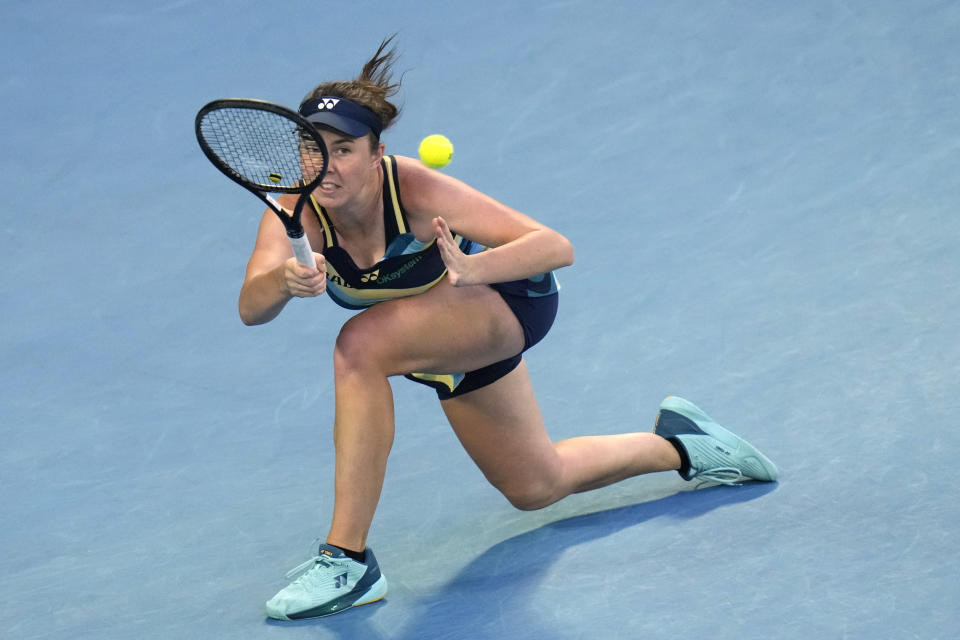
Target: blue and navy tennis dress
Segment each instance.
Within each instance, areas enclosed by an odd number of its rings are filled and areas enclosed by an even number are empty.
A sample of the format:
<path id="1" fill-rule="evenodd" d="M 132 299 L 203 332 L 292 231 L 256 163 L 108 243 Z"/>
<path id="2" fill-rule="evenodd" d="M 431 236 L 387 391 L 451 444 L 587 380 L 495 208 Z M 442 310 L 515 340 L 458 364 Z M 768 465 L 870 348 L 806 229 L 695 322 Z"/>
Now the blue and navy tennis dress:
<path id="1" fill-rule="evenodd" d="M 347 251 L 338 245 L 335 231 L 326 211 L 312 198 L 312 205 L 325 237 L 323 254 L 327 263 L 328 294 L 340 306 L 348 309 L 359 310 L 383 301 L 420 294 L 438 284 L 447 274 L 435 239 L 425 243 L 418 240 L 410 230 L 400 195 L 396 161 L 393 156 L 385 156 L 382 161 L 383 181 L 383 202 L 386 251 L 384 257 L 370 268 L 360 269 Z M 531 278 L 491 285 L 502 297 L 519 320 L 524 332 L 524 351 L 543 338 L 552 324 L 557 310 L 558 286 L 552 271 Z M 441 399 L 453 397 L 492 383 L 515 368 L 521 360 L 521 353 L 473 372 L 442 374 L 410 374 L 405 377 L 435 388 Z M 465 254 L 482 252 L 487 247 L 455 234 L 454 239 Z"/>

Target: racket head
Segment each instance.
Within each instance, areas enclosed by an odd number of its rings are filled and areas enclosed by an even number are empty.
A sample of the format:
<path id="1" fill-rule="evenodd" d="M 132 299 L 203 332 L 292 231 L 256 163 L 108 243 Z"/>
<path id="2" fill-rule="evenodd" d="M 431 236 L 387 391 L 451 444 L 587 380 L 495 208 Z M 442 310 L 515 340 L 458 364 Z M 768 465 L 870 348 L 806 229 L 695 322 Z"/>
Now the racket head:
<path id="1" fill-rule="evenodd" d="M 199 110 L 195 120 L 195 133 L 201 149 L 213 165 L 235 182 L 254 192 L 291 193 L 308 194 L 321 182 L 326 172 L 329 158 L 326 146 L 318 130 L 299 114 L 280 105 L 260 100 L 237 98 L 213 100 Z"/>

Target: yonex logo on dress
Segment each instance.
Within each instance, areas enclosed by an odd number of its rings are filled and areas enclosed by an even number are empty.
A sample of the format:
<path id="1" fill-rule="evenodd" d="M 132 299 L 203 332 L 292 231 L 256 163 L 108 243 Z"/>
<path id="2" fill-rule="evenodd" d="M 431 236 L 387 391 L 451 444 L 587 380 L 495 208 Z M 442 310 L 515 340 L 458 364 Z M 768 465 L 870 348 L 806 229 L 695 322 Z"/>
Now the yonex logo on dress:
<path id="1" fill-rule="evenodd" d="M 318 110 L 333 109 L 338 103 L 340 99 L 332 98 L 323 98 L 318 104 Z"/>

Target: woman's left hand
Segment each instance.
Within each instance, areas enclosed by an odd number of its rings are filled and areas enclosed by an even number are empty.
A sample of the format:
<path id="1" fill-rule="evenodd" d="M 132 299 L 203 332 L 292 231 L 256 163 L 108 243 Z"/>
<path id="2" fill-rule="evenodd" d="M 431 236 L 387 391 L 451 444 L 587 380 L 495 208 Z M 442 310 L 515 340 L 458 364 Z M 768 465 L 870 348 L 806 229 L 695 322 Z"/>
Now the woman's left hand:
<path id="1" fill-rule="evenodd" d="M 454 242 L 453 236 L 445 220 L 441 217 L 433 218 L 433 227 L 441 257 L 447 269 L 447 277 L 453 286 L 466 286 L 474 283 L 471 279 L 471 274 L 469 269 L 471 256 L 463 253 L 457 243 Z"/>

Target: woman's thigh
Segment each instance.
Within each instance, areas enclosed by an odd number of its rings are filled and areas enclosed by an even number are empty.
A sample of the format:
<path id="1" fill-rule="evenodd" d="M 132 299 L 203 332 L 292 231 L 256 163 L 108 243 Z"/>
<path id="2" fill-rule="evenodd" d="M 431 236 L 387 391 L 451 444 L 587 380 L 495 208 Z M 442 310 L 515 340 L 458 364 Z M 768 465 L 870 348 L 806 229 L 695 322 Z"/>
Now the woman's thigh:
<path id="1" fill-rule="evenodd" d="M 345 323 L 336 344 L 341 357 L 375 364 L 387 375 L 414 373 L 448 373 L 452 371 L 472 371 L 517 354 L 523 349 L 523 332 L 515 316 L 497 292 L 487 286 L 453 287 L 445 281 L 422 294 L 380 303 L 354 316 Z"/>
<path id="2" fill-rule="evenodd" d="M 521 364 L 506 376 L 487 386 L 463 395 L 443 401 L 442 406 L 452 427 L 465 449 L 491 483 L 503 492 L 516 506 L 536 508 L 541 501 L 551 502 L 562 474 L 561 461 L 546 430 L 534 393 L 525 362 Z"/>

